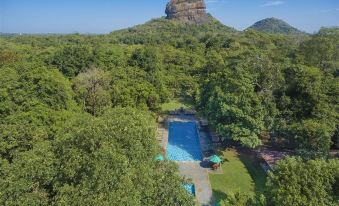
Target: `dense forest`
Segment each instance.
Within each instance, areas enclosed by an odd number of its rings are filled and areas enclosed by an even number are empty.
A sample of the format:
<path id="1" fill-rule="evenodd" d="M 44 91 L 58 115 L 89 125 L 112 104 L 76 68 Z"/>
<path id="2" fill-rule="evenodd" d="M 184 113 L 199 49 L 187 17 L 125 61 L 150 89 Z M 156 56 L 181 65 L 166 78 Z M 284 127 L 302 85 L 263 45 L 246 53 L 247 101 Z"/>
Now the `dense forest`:
<path id="1" fill-rule="evenodd" d="M 181 186 L 183 181 L 177 174 L 175 164 L 168 161 L 157 162 L 152 159 L 160 152 L 156 139 L 156 120 L 162 104 L 174 99 L 190 102 L 203 115 L 208 119 L 216 132 L 227 140 L 236 142 L 244 147 L 255 148 L 264 144 L 293 151 L 297 157 L 287 159 L 280 162 L 268 178 L 267 193 L 244 200 L 241 195 L 227 201 L 230 205 L 325 206 L 339 204 L 339 160 L 330 158 L 330 150 L 339 147 L 338 125 L 339 93 L 339 28 L 322 28 L 318 33 L 311 35 L 285 35 L 261 33 L 251 29 L 241 32 L 225 26 L 213 19 L 209 24 L 193 25 L 167 19 L 155 19 L 145 24 L 103 35 L 20 35 L 0 36 L 0 205 L 195 205 L 194 201 Z"/>

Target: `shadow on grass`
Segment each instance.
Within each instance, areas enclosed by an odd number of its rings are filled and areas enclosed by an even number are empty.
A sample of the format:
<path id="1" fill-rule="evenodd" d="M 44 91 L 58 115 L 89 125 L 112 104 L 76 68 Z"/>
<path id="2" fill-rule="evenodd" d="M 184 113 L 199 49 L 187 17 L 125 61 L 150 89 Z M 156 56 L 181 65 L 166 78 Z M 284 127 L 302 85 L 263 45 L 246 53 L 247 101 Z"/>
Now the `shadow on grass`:
<path id="1" fill-rule="evenodd" d="M 228 198 L 227 194 L 219 190 L 214 190 L 213 188 L 212 193 L 213 191 L 214 202 L 217 203 L 221 203 L 219 202 L 224 201 Z"/>
<path id="2" fill-rule="evenodd" d="M 266 174 L 260 165 L 260 163 L 256 156 L 252 152 L 248 151 L 239 151 L 238 149 L 238 156 L 241 161 L 245 166 L 249 173 L 254 183 L 254 187 L 255 191 L 253 191 L 257 194 L 261 194 L 265 192 L 266 186 L 266 179 L 267 175 Z"/>
<path id="3" fill-rule="evenodd" d="M 193 109 L 195 104 L 193 100 L 189 98 L 174 98 L 162 104 L 161 107 L 162 111 L 164 111 L 177 110 L 181 108 L 188 109 Z"/>
<path id="4" fill-rule="evenodd" d="M 223 151 L 228 149 L 226 147 L 225 149 L 221 149 L 217 151 L 216 150 L 216 155 L 217 155 L 221 158 L 222 162 L 222 163 L 226 163 L 230 161 L 228 159 L 224 157 Z"/>

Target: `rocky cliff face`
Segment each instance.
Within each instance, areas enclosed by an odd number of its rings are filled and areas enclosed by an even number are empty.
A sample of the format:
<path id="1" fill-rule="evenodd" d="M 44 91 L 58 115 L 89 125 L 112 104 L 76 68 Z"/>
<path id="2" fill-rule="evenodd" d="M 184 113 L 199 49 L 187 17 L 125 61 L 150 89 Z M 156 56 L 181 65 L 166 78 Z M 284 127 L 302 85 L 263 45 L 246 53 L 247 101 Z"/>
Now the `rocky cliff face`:
<path id="1" fill-rule="evenodd" d="M 206 11 L 206 5 L 204 1 L 205 0 L 171 0 L 167 5 L 166 10 L 167 18 L 170 19 L 175 19 L 191 23 L 198 24 L 202 24 L 208 21 L 208 17 Z"/>

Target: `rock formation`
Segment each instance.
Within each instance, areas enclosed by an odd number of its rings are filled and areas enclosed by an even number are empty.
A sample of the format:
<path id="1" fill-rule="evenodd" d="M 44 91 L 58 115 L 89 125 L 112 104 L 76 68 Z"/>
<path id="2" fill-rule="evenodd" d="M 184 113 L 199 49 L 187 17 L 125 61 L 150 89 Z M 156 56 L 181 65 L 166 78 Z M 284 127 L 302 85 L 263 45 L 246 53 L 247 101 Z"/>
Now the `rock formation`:
<path id="1" fill-rule="evenodd" d="M 172 0 L 167 4 L 166 9 L 167 18 L 170 19 L 175 19 L 191 23 L 198 24 L 202 24 L 208 21 L 208 16 L 206 12 L 206 5 L 204 1 L 205 0 Z"/>

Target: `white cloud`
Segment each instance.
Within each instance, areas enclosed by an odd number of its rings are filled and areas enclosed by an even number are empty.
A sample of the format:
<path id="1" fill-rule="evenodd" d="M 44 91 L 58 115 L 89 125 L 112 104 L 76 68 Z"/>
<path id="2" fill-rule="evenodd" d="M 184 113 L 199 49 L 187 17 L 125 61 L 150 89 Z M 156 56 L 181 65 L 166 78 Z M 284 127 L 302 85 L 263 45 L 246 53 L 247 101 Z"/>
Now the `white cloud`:
<path id="1" fill-rule="evenodd" d="M 267 2 L 266 3 L 261 5 L 261 7 L 265 7 L 278 6 L 286 3 L 283 1 L 269 1 Z"/>

